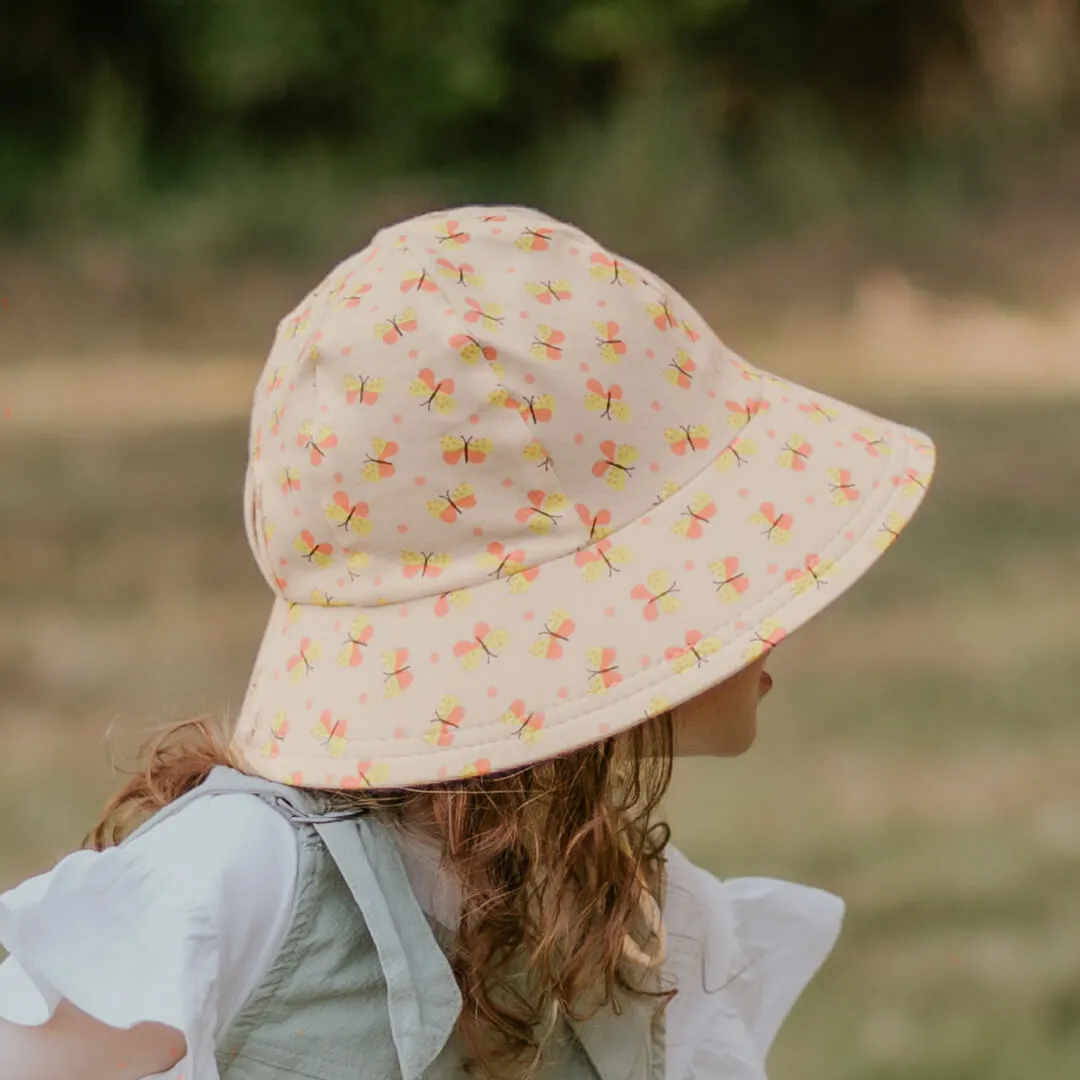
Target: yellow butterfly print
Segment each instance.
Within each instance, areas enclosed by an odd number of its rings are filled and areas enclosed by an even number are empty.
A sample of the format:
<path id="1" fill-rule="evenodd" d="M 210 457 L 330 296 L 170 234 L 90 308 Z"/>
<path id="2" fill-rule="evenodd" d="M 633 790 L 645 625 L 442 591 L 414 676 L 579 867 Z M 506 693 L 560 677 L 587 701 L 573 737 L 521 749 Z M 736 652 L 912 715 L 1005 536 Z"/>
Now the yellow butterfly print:
<path id="1" fill-rule="evenodd" d="M 520 412 L 522 408 L 522 403 L 506 385 L 499 384 L 496 389 L 490 392 L 488 396 L 489 402 L 497 408 L 511 408 Z"/>
<path id="2" fill-rule="evenodd" d="M 544 722 L 544 713 L 527 710 L 522 700 L 516 698 L 500 718 L 503 723 L 515 729 L 514 734 L 527 744 L 533 744 L 539 740 Z"/>
<path id="3" fill-rule="evenodd" d="M 484 344 L 471 334 L 455 334 L 449 340 L 449 345 L 457 350 L 462 360 L 472 366 L 482 359 L 490 365 L 492 371 L 501 376 L 506 372 L 503 365 L 497 361 L 498 351 L 493 345 Z"/>
<path id="4" fill-rule="evenodd" d="M 592 324 L 597 332 L 597 343 L 601 357 L 606 363 L 617 363 L 627 351 L 627 345 L 620 337 L 620 328 L 618 323 L 613 321 L 596 321 Z"/>
<path id="5" fill-rule="evenodd" d="M 665 379 L 673 385 L 682 389 L 690 389 L 697 366 L 695 362 L 686 351 L 681 348 L 677 348 L 675 358 L 670 361 L 668 367 L 665 371 Z"/>
<path id="6" fill-rule="evenodd" d="M 671 312 L 667 298 L 663 298 L 658 302 L 645 304 L 647 311 L 658 329 L 665 331 L 679 326 L 679 322 Z"/>
<path id="7" fill-rule="evenodd" d="M 467 263 L 456 264 L 445 258 L 439 258 L 436 263 L 439 275 L 452 279 L 457 285 L 478 288 L 483 288 L 483 280 L 472 265 Z"/>
<path id="8" fill-rule="evenodd" d="M 750 646 L 744 654 L 744 659 L 748 662 L 752 662 L 771 649 L 786 636 L 786 631 L 777 619 L 771 617 L 764 620 L 755 632 Z"/>
<path id="9" fill-rule="evenodd" d="M 288 734 L 289 727 L 284 710 L 279 710 L 275 715 L 271 728 L 271 738 L 262 748 L 262 756 L 273 758 L 279 757 L 281 746 Z"/>
<path id="10" fill-rule="evenodd" d="M 904 439 L 920 456 L 932 459 L 936 459 L 936 452 L 933 445 L 909 435 L 905 435 Z"/>
<path id="11" fill-rule="evenodd" d="M 443 435 L 440 441 L 443 460 L 450 465 L 456 465 L 460 463 L 471 464 L 482 464 L 495 447 L 492 439 L 467 435 Z"/>
<path id="12" fill-rule="evenodd" d="M 755 442 L 749 438 L 737 437 L 719 454 L 714 467 L 719 472 L 726 472 L 735 467 L 742 467 L 750 457 L 757 453 L 757 447 Z"/>
<path id="13" fill-rule="evenodd" d="M 564 654 L 563 645 L 568 642 L 576 624 L 564 610 L 555 610 L 546 622 L 543 630 L 538 632 L 540 639 L 529 647 L 530 654 L 541 658 L 553 660 L 561 659 Z"/>
<path id="14" fill-rule="evenodd" d="M 275 367 L 267 384 L 267 396 L 281 387 L 283 380 L 284 369 L 281 367 Z"/>
<path id="15" fill-rule="evenodd" d="M 290 338 L 295 337 L 308 328 L 312 309 L 309 307 L 289 319 L 285 328 L 285 335 Z"/>
<path id="16" fill-rule="evenodd" d="M 258 462 L 261 457 L 261 447 L 262 429 L 260 425 L 256 430 L 252 448 L 252 460 Z"/>
<path id="17" fill-rule="evenodd" d="M 896 485 L 903 494 L 910 496 L 914 496 L 926 491 L 929 481 L 929 474 L 920 472 L 909 466 L 901 476 L 895 478 Z"/>
<path id="18" fill-rule="evenodd" d="M 554 396 L 550 394 L 541 394 L 539 395 L 524 395 L 519 407 L 522 418 L 528 423 L 536 424 L 548 422 L 552 419 L 556 404 Z"/>
<path id="19" fill-rule="evenodd" d="M 705 529 L 717 512 L 716 504 L 706 492 L 699 492 L 690 502 L 686 509 L 672 526 L 672 533 L 691 539 L 701 539 L 704 535 Z"/>
<path id="20" fill-rule="evenodd" d="M 346 564 L 350 579 L 351 581 L 362 575 L 360 573 L 368 564 L 368 556 L 362 550 L 356 549 L 346 549 Z"/>
<path id="21" fill-rule="evenodd" d="M 836 409 L 823 405 L 815 399 L 811 399 L 798 405 L 799 410 L 807 414 L 810 419 L 816 423 L 833 423 L 839 418 L 839 413 Z"/>
<path id="22" fill-rule="evenodd" d="M 435 237 L 440 246 L 445 249 L 457 249 L 468 243 L 470 239 L 470 234 L 461 229 L 458 222 L 454 220 L 448 220 L 436 230 Z"/>
<path id="23" fill-rule="evenodd" d="M 449 524 L 455 523 L 465 510 L 472 509 L 478 504 L 473 488 L 470 484 L 464 483 L 459 485 L 452 491 L 447 491 L 441 496 L 427 502 L 427 508 L 432 515 Z"/>
<path id="24" fill-rule="evenodd" d="M 622 545 L 614 547 L 610 537 L 606 537 L 575 554 L 575 563 L 581 570 L 583 578 L 587 583 L 594 584 L 606 576 L 619 572 L 619 567 L 632 561 L 632 554 L 629 548 Z"/>
<path id="25" fill-rule="evenodd" d="M 652 505 L 656 507 L 660 505 L 679 491 L 681 487 L 678 481 L 669 479 L 662 486 L 660 491 L 654 499 Z"/>
<path id="26" fill-rule="evenodd" d="M 364 649 L 366 649 L 373 635 L 374 629 L 365 616 L 357 615 L 351 623 L 345 641 L 338 655 L 337 662 L 340 666 L 357 667 L 362 663 Z"/>
<path id="27" fill-rule="evenodd" d="M 464 779 L 468 779 L 483 775 L 485 775 L 490 772 L 490 759 L 482 758 L 463 767 L 460 773 L 460 778 Z"/>
<path id="28" fill-rule="evenodd" d="M 554 229 L 550 227 L 526 227 L 514 243 L 524 251 L 534 252 L 547 250 L 550 245 L 550 241 L 554 233 Z"/>
<path id="29" fill-rule="evenodd" d="M 783 449 L 776 462 L 782 467 L 801 472 L 806 470 L 808 460 L 813 452 L 813 448 L 802 435 L 794 434 L 786 441 Z"/>
<path id="30" fill-rule="evenodd" d="M 313 436 L 313 424 L 309 419 L 301 424 L 297 437 L 297 446 L 310 450 L 310 463 L 314 466 L 320 465 L 325 457 L 325 451 L 338 445 L 338 440 L 332 428 L 326 424 L 321 425 L 317 436 Z"/>
<path id="31" fill-rule="evenodd" d="M 402 293 L 413 291 L 438 292 L 438 286 L 425 269 L 417 270 L 407 271 L 401 282 L 400 289 Z"/>
<path id="32" fill-rule="evenodd" d="M 627 444 L 616 445 L 615 440 L 605 440 L 599 446 L 604 457 L 593 464 L 592 471 L 594 476 L 603 477 L 612 488 L 620 491 L 625 489 L 628 475 L 634 470 L 633 462 L 637 460 L 638 452 L 634 446 Z"/>
<path id="33" fill-rule="evenodd" d="M 589 676 L 588 689 L 588 694 L 601 694 L 622 682 L 622 677 L 619 673 L 616 661 L 616 650 L 612 648 L 603 648 L 596 647 L 587 649 L 586 656 Z"/>
<path id="34" fill-rule="evenodd" d="M 310 530 L 304 530 L 293 540 L 293 548 L 309 561 L 320 567 L 324 568 L 331 565 L 333 548 L 330 543 L 317 541 Z"/>
<path id="35" fill-rule="evenodd" d="M 623 261 L 604 252 L 598 251 L 592 254 L 590 258 L 591 265 L 590 274 L 594 279 L 600 280 L 616 286 L 634 286 L 637 282 L 636 276 Z"/>
<path id="36" fill-rule="evenodd" d="M 323 590 L 318 588 L 312 588 L 310 596 L 311 603 L 315 606 L 336 607 L 347 606 L 345 601 L 338 600 Z"/>
<path id="37" fill-rule="evenodd" d="M 365 536 L 370 533 L 372 525 L 368 517 L 369 508 L 367 503 L 353 500 L 343 491 L 338 491 L 334 493 L 332 501 L 325 506 L 325 512 L 329 521 L 336 524 L 341 528 L 349 530 L 360 536 Z"/>
<path id="38" fill-rule="evenodd" d="M 415 309 L 409 307 L 397 315 L 391 316 L 388 320 L 377 323 L 374 328 L 374 334 L 386 344 L 393 345 L 407 333 L 415 332 L 418 328 L 418 323 Z"/>
<path id="39" fill-rule="evenodd" d="M 600 540 L 612 532 L 610 525 L 612 518 L 611 511 L 605 508 L 593 513 L 586 504 L 580 503 L 574 506 L 582 523 L 589 528 L 589 543 Z"/>
<path id="40" fill-rule="evenodd" d="M 884 551 L 891 546 L 907 523 L 909 519 L 898 513 L 890 513 L 873 539 L 874 546 L 880 551 Z"/>
<path id="41" fill-rule="evenodd" d="M 630 405 L 623 401 L 623 389 L 616 383 L 606 388 L 598 379 L 592 378 L 587 381 L 587 392 L 584 399 L 585 406 L 589 411 L 601 413 L 602 417 L 608 419 L 616 419 L 624 422 L 629 420 L 631 415 Z"/>
<path id="42" fill-rule="evenodd" d="M 556 303 L 571 299 L 572 295 L 571 284 L 564 279 L 527 282 L 525 288 L 539 303 L 550 306 Z"/>
<path id="43" fill-rule="evenodd" d="M 377 786 L 383 785 L 389 779 L 391 774 L 389 766 L 386 762 L 361 761 L 356 764 L 356 776 L 343 776 L 340 781 L 341 787 L 345 789 L 353 789 Z"/>
<path id="44" fill-rule="evenodd" d="M 633 587 L 630 594 L 632 599 L 645 602 L 643 610 L 644 618 L 648 621 L 654 621 L 662 613 L 674 613 L 680 609 L 682 601 L 675 595 L 677 588 L 670 573 L 662 568 L 649 573 L 644 584 L 638 584 Z"/>
<path id="45" fill-rule="evenodd" d="M 378 377 L 345 375 L 344 380 L 344 387 L 346 391 L 346 402 L 350 405 L 357 403 L 368 405 L 374 405 L 385 388 L 385 380 Z"/>
<path id="46" fill-rule="evenodd" d="M 849 470 L 835 467 L 827 469 L 827 475 L 833 503 L 838 506 L 845 506 L 859 499 L 860 493 Z"/>
<path id="47" fill-rule="evenodd" d="M 651 719 L 670 710 L 671 706 L 667 698 L 662 695 L 656 695 L 650 699 L 645 711 L 645 719 Z"/>
<path id="48" fill-rule="evenodd" d="M 749 587 L 750 583 L 748 577 L 740 568 L 740 559 L 735 556 L 730 556 L 712 561 L 707 565 L 714 576 L 714 582 L 719 598 L 726 603 L 736 603 Z"/>
<path id="49" fill-rule="evenodd" d="M 355 308 L 361 303 L 364 295 L 372 290 L 372 284 L 366 282 L 360 284 L 351 291 L 344 299 L 343 303 L 345 307 Z"/>
<path id="50" fill-rule="evenodd" d="M 696 630 L 688 630 L 685 635 L 685 646 L 674 646 L 665 650 L 664 659 L 671 663 L 675 672 L 681 674 L 695 667 L 701 667 L 708 657 L 720 651 L 722 643 L 716 636 L 706 637 Z"/>
<path id="51" fill-rule="evenodd" d="M 465 710 L 456 697 L 448 695 L 442 697 L 436 710 L 434 718 L 424 734 L 425 741 L 432 745 L 445 746 L 451 745 L 457 730 L 465 716 Z"/>
<path id="52" fill-rule="evenodd" d="M 320 740 L 332 758 L 339 758 L 347 746 L 347 721 L 340 719 L 334 720 L 330 710 L 324 710 L 321 715 L 319 720 L 313 728 L 311 734 Z"/>
<path id="53" fill-rule="evenodd" d="M 477 325 L 486 331 L 493 332 L 497 331 L 505 321 L 505 316 L 501 315 L 502 309 L 500 305 L 492 303 L 482 303 L 472 298 L 466 298 L 465 303 L 469 310 L 463 314 L 464 320 L 468 323 Z"/>
<path id="54" fill-rule="evenodd" d="M 741 401 L 731 399 L 725 402 L 725 406 L 728 411 L 728 422 L 732 427 L 739 428 L 745 427 L 757 414 L 768 410 L 770 406 L 768 400 L 761 398 L 748 398 Z"/>
<path id="55" fill-rule="evenodd" d="M 546 534 L 555 525 L 563 510 L 569 505 L 569 500 L 560 492 L 547 493 L 538 489 L 528 492 L 529 505 L 518 509 L 515 514 L 515 519 L 519 522 L 528 524 L 530 528 L 539 533 Z"/>
<path id="56" fill-rule="evenodd" d="M 332 288 L 329 294 L 330 301 L 336 301 L 340 298 L 344 291 L 345 287 L 352 276 L 352 272 L 350 271 L 342 276 Z"/>
<path id="57" fill-rule="evenodd" d="M 304 636 L 298 644 L 297 652 L 291 655 L 286 662 L 286 670 L 290 677 L 291 681 L 295 684 L 310 673 L 314 666 L 314 662 L 320 658 L 322 653 L 322 648 L 320 643 Z"/>
<path id="58" fill-rule="evenodd" d="M 360 470 L 360 474 L 364 479 L 374 482 L 394 476 L 396 468 L 391 458 L 399 452 L 399 445 L 393 441 L 376 437 L 372 438 L 373 454 L 365 455 L 365 463 Z"/>
<path id="59" fill-rule="evenodd" d="M 434 606 L 434 614 L 438 617 L 442 617 L 448 614 L 453 610 L 461 609 L 467 606 L 471 601 L 471 590 L 467 588 L 461 588 L 443 593 L 439 595 Z"/>
<path id="60" fill-rule="evenodd" d="M 704 424 L 693 424 L 665 428 L 665 437 L 672 451 L 679 456 L 684 456 L 688 451 L 695 452 L 706 450 L 709 445 L 710 428 Z"/>
<path id="61" fill-rule="evenodd" d="M 425 552 L 409 550 L 403 550 L 401 554 L 404 576 L 409 579 L 416 577 L 435 579 L 440 576 L 443 570 L 451 564 L 453 558 L 449 554 Z"/>
<path id="62" fill-rule="evenodd" d="M 489 662 L 498 656 L 497 650 L 509 642 L 509 633 L 503 629 L 493 629 L 485 622 L 477 622 L 474 627 L 472 639 L 458 641 L 453 648 L 454 655 L 458 658 L 465 670 L 472 671 L 478 667 L 482 658 Z"/>
<path id="63" fill-rule="evenodd" d="M 413 682 L 413 676 L 408 663 L 409 648 L 398 648 L 382 653 L 382 659 L 384 670 L 384 697 L 391 698 L 398 696 L 406 690 Z"/>
<path id="64" fill-rule="evenodd" d="M 791 513 L 777 511 L 771 502 L 761 503 L 761 507 L 750 516 L 749 522 L 768 526 L 763 535 L 775 543 L 784 543 L 790 539 L 794 519 Z"/>
<path id="65" fill-rule="evenodd" d="M 546 325 L 538 325 L 535 331 L 533 341 L 530 348 L 530 353 L 534 358 L 542 360 L 560 360 L 563 355 L 564 332 Z"/>
<path id="66" fill-rule="evenodd" d="M 298 468 L 289 466 L 281 469 L 278 474 L 278 482 L 281 488 L 283 495 L 287 495 L 292 491 L 300 491 L 301 485 L 300 472 Z"/>
<path id="67" fill-rule="evenodd" d="M 785 580 L 791 584 L 796 596 L 826 583 L 827 577 L 836 566 L 835 562 L 827 559 L 823 560 L 815 553 L 805 555 L 803 567 L 789 569 L 785 574 Z"/>
<path id="68" fill-rule="evenodd" d="M 410 394 L 424 399 L 421 404 L 429 410 L 433 407 L 441 414 L 448 414 L 454 410 L 456 403 L 452 395 L 455 388 L 454 380 L 447 378 L 437 379 L 431 367 L 419 371 L 418 377 L 410 383 L 409 390 Z"/>
<path id="69" fill-rule="evenodd" d="M 285 409 L 285 405 L 281 405 L 274 409 L 271 415 L 270 429 L 272 434 L 276 435 L 279 433 L 280 423 L 283 417 Z"/>
<path id="70" fill-rule="evenodd" d="M 526 568 L 525 562 L 526 556 L 523 548 L 507 550 L 502 542 L 492 541 L 487 544 L 487 550 L 476 559 L 481 567 L 489 569 L 489 576 L 510 579 L 512 592 L 520 592 L 539 575 L 539 567 Z M 521 580 L 522 584 L 516 590 L 513 584 Z"/>
<path id="71" fill-rule="evenodd" d="M 528 460 L 536 463 L 537 467 L 541 467 L 547 470 L 553 463 L 551 456 L 543 445 L 539 440 L 534 439 L 523 448 L 523 456 Z"/>
<path id="72" fill-rule="evenodd" d="M 873 457 L 890 456 L 891 449 L 887 438 L 868 427 L 861 427 L 851 436 L 854 440 L 863 443 L 868 455 Z"/>

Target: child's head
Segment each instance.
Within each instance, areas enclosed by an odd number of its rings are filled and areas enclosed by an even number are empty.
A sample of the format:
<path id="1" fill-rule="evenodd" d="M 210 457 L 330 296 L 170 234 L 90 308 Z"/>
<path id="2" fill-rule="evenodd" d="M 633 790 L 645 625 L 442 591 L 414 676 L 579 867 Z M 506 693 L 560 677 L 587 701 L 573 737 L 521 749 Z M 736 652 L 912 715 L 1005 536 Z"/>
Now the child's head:
<path id="1" fill-rule="evenodd" d="M 484 1005 L 464 1012 L 463 1025 L 510 1050 L 556 1000 L 569 1007 L 588 986 L 625 979 L 626 934 L 640 934 L 640 886 L 657 893 L 667 827 L 654 819 L 674 753 L 737 754 L 753 742 L 755 705 L 770 685 L 763 669 L 770 650 L 856 580 L 888 547 L 922 500 L 933 468 L 933 445 L 923 434 L 768 374 L 736 357 L 670 285 L 575 228 L 518 207 L 464 207 L 388 227 L 331 274 L 281 322 L 254 400 L 244 511 L 249 543 L 276 598 L 250 685 L 228 746 L 201 727 L 202 751 L 169 755 L 160 747 L 117 805 L 152 805 L 196 782 L 214 761 L 323 793 L 327 803 L 367 801 L 394 820 L 421 824 L 437 835 L 472 899 L 459 931 L 455 969 L 467 997 Z M 497 979 L 490 956 L 500 943 L 525 948 L 537 975 L 535 1011 L 493 1003 Z"/>
<path id="2" fill-rule="evenodd" d="M 245 503 L 249 542 L 276 599 L 232 746 L 253 770 L 280 781 L 329 789 L 398 787 L 499 772 L 588 745 L 689 700 L 757 659 L 851 584 L 895 537 L 922 498 L 934 462 L 931 442 L 920 433 L 765 373 L 735 356 L 670 285 L 571 226 L 518 207 L 463 207 L 390 226 L 334 270 L 282 320 L 254 399 Z"/>

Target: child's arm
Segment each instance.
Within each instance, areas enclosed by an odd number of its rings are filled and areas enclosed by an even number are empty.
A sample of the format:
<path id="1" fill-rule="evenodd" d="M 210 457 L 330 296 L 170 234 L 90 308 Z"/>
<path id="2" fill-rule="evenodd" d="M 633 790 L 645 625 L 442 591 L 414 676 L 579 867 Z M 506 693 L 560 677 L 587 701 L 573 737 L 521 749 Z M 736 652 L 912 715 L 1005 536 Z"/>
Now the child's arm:
<path id="1" fill-rule="evenodd" d="M 48 1022 L 38 1026 L 25 1026 L 0 1019 L 0 1059 L 4 1080 L 71 1080 L 74 1076 L 84 1080 L 138 1080 L 165 1072 L 184 1056 L 186 1051 L 184 1035 L 175 1029 L 159 1023 L 145 1022 L 126 1030 L 107 1026 L 63 999 Z"/>

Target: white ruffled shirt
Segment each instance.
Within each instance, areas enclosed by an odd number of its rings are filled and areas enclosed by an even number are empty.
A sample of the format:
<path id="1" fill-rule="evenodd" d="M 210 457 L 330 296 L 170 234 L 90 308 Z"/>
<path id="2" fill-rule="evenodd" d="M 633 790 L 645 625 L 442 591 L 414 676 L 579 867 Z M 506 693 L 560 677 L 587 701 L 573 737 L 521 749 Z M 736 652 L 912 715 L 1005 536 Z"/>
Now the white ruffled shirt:
<path id="1" fill-rule="evenodd" d="M 213 1050 L 269 967 L 284 940 L 296 886 L 298 854 L 295 828 L 261 800 L 240 794 L 223 794 L 196 800 L 122 848 L 72 852 L 49 870 L 0 895 L 0 944 L 12 954 L 0 966 L 0 1019 L 35 1026 L 49 1020 L 63 997 L 103 1023 L 120 1028 L 155 1020 L 185 1033 L 188 1053 L 171 1069 L 146 1080 L 219 1080 Z M 668 845 L 668 889 L 663 910 L 668 943 L 664 971 L 677 979 L 680 992 L 667 1007 L 666 1080 L 765 1080 L 765 1057 L 782 1021 L 836 943 L 845 907 L 840 897 L 816 888 L 761 876 L 720 880 Z M 435 850 L 403 832 L 399 842 L 409 879 L 424 910 L 448 927 L 456 925 L 456 894 L 439 870 Z"/>

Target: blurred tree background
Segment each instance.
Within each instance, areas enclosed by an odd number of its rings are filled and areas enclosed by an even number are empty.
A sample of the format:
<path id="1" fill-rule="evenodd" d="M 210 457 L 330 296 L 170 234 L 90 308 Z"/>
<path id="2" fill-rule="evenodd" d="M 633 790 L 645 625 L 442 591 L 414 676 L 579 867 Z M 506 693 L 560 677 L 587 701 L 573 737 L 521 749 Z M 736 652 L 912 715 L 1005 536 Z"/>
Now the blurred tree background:
<path id="1" fill-rule="evenodd" d="M 773 1080 L 1067 1080 L 1080 1074 L 1080 753 L 1076 728 L 1080 622 L 1080 0 L 107 0 L 37 0 L 8 11 L 0 32 L 0 590 L 0 891 L 72 851 L 117 781 L 148 725 L 238 707 L 271 601 L 246 546 L 240 514 L 250 396 L 278 320 L 330 267 L 395 218 L 461 202 L 524 201 L 571 220 L 675 282 L 732 347 L 768 369 L 926 429 L 939 444 L 940 468 L 925 509 L 880 567 L 774 655 L 776 679 L 753 752 L 737 762 L 681 761 L 667 811 L 680 849 L 721 876 L 761 873 L 828 887 L 849 903 L 841 942 L 781 1032 L 769 1065 Z M 117 754 L 109 721 L 127 733 Z"/>
<path id="2" fill-rule="evenodd" d="M 152 231 L 171 254 L 226 255 L 322 248 L 343 213 L 365 218 L 360 202 L 410 202 L 418 188 L 449 198 L 543 200 L 557 211 L 621 222 L 631 215 L 642 255 L 714 256 L 823 215 L 856 212 L 909 224 L 912 209 L 924 219 L 936 200 L 948 214 L 1001 193 L 1018 160 L 1044 169 L 1080 120 L 1080 10 L 1073 0 L 558 0 L 540 5 L 504 0 L 399 0 L 391 5 L 367 0 L 114 0 L 106 6 L 43 0 L 25 7 L 0 40 L 0 93 L 8 104 L 0 125 L 0 221 L 9 236 L 93 226 Z"/>

